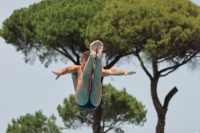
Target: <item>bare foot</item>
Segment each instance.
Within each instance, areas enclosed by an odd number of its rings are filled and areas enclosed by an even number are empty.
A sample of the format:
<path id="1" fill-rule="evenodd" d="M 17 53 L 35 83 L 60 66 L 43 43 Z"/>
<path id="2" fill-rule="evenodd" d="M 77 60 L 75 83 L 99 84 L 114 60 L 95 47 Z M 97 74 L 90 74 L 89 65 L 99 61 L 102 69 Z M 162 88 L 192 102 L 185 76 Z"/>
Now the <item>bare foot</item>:
<path id="1" fill-rule="evenodd" d="M 98 46 L 99 50 L 97 52 L 97 57 L 99 57 L 99 59 L 102 55 L 104 45 L 103 44 L 100 40 Z"/>
<path id="2" fill-rule="evenodd" d="M 91 55 L 95 57 L 98 56 L 96 57 L 101 57 L 103 49 L 103 43 L 101 41 L 97 40 L 93 42 L 90 44 L 90 47 Z"/>

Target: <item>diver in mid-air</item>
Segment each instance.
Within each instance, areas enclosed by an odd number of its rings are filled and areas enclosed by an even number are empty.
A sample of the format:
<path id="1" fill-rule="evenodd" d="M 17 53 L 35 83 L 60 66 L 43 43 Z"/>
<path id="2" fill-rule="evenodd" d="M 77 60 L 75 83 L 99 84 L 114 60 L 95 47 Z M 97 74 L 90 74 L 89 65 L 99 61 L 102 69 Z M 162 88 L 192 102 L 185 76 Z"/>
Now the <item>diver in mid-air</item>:
<path id="1" fill-rule="evenodd" d="M 57 79 L 62 75 L 66 74 L 71 73 L 75 91 L 75 98 L 77 105 L 81 108 L 85 110 L 92 110 L 96 109 L 99 105 L 101 101 L 102 93 L 102 89 L 101 78 L 102 76 L 117 75 L 117 76 L 124 75 L 131 75 L 137 72 L 134 71 L 122 70 L 115 68 L 107 69 L 103 69 L 102 66 L 101 60 L 102 58 L 103 44 L 101 41 L 97 40 L 90 44 L 90 51 L 87 51 L 83 53 L 81 58 L 80 65 L 74 65 L 63 68 L 58 71 L 51 71 L 58 76 L 55 78 Z"/>

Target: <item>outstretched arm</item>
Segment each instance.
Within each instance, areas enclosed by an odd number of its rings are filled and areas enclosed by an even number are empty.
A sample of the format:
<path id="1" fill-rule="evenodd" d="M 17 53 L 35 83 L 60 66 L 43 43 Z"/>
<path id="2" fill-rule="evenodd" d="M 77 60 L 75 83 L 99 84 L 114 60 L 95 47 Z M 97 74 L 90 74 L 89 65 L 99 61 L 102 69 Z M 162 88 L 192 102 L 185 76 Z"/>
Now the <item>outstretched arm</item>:
<path id="1" fill-rule="evenodd" d="M 110 69 L 102 69 L 102 76 L 107 76 L 111 75 L 118 76 L 125 75 L 123 76 L 135 74 L 137 72 L 135 71 L 131 70 L 133 71 L 125 70 L 121 70 L 116 68 L 112 68 Z"/>
<path id="2" fill-rule="evenodd" d="M 52 71 L 56 76 L 57 74 L 56 80 L 62 75 L 69 73 L 72 73 L 77 71 L 80 66 L 76 65 L 71 65 L 73 66 L 70 66 L 63 68 L 58 71 Z"/>

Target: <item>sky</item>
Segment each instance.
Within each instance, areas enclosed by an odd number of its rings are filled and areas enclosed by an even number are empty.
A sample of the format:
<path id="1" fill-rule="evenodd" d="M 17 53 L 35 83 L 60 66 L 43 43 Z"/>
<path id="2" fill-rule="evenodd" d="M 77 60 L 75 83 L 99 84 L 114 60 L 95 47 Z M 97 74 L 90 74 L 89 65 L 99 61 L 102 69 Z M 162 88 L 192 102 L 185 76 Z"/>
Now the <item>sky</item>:
<path id="1" fill-rule="evenodd" d="M 34 65 L 24 63 L 24 56 L 21 52 L 16 52 L 14 47 L 6 43 L 4 39 L 0 37 L 0 132 L 5 133 L 8 125 L 13 118 L 16 119 L 28 113 L 34 114 L 37 111 L 42 110 L 43 114 L 49 117 L 50 115 L 54 114 L 57 118 L 57 125 L 63 126 L 62 121 L 58 114 L 57 109 L 58 104 L 62 105 L 63 99 L 74 93 L 72 81 L 70 75 L 61 76 L 58 80 L 55 80 L 55 75 L 50 71 L 59 69 L 72 64 L 70 61 L 66 64 L 61 62 L 53 63 L 47 68 L 37 60 Z M 183 66 L 166 77 L 160 79 L 158 85 L 158 95 L 161 102 L 163 105 L 164 98 L 171 89 L 176 86 L 178 91 L 171 100 L 168 107 L 168 111 L 166 117 L 165 133 L 200 133 L 200 103 L 199 105 L 200 97 L 200 70 L 192 71 L 187 66 Z M 126 63 L 122 65 L 115 65 L 114 67 L 126 70 L 134 70 L 138 72 L 134 75 L 130 76 L 105 77 L 104 83 L 110 83 L 118 89 L 126 88 L 127 92 L 131 94 L 144 104 L 147 110 L 147 121 L 141 128 L 133 125 L 123 125 L 122 128 L 127 133 L 135 132 L 136 133 L 140 133 L 155 132 L 155 129 L 157 121 L 157 116 L 151 99 L 150 88 L 150 82 L 147 76 L 144 72 L 135 58 L 133 58 L 130 63 Z M 41 1 L 39 0 L 0 0 L 0 28 L 4 20 L 10 16 L 15 9 L 19 9 L 23 7 L 27 7 L 32 4 Z M 85 127 L 75 130 L 64 130 L 63 133 L 73 133 L 92 132 L 92 127 Z M 196 4 L 200 5 L 200 0 L 191 0 Z M 114 131 L 110 131 L 110 133 L 114 133 Z"/>

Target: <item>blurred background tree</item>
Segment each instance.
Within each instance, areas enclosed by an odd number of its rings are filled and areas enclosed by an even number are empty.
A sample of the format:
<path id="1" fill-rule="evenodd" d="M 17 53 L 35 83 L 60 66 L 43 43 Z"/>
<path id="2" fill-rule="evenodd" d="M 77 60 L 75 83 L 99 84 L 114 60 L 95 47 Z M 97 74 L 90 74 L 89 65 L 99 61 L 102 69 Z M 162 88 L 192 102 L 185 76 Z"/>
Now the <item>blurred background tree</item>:
<path id="1" fill-rule="evenodd" d="M 18 51 L 23 53 L 25 58 L 25 62 L 33 64 L 37 57 L 43 63 L 45 67 L 48 67 L 52 61 L 56 61 L 58 60 L 67 63 L 67 61 L 71 61 L 75 64 L 79 64 L 80 54 L 88 49 L 89 43 L 100 38 L 91 39 L 86 37 L 87 26 L 93 22 L 93 17 L 100 11 L 104 8 L 105 4 L 105 0 L 44 0 L 36 4 L 31 5 L 27 8 L 22 8 L 13 12 L 10 17 L 5 20 L 1 29 L 0 30 L 0 35 L 4 38 L 7 43 L 13 45 L 16 49 Z M 122 50 L 118 48 L 112 49 L 113 51 L 111 54 L 108 45 L 105 44 L 103 67 L 107 69 L 111 68 L 123 58 L 131 54 L 131 53 L 126 50 Z M 100 133 L 101 109 L 101 104 L 93 113 L 94 118 L 93 125 L 95 133 Z"/>
<path id="2" fill-rule="evenodd" d="M 84 32 L 87 25 L 95 14 L 102 8 L 104 4 L 103 0 L 87 0 L 89 1 L 81 0 L 44 0 L 36 4 L 31 5 L 27 8 L 22 8 L 14 11 L 12 15 L 7 19 L 3 22 L 3 26 L 0 31 L 0 35 L 5 39 L 7 43 L 11 44 L 15 47 L 17 51 L 23 52 L 25 57 L 25 62 L 33 63 L 38 56 L 40 60 L 46 67 L 53 61 L 60 60 L 66 62 L 66 60 L 69 60 L 75 64 L 79 64 L 80 53 L 84 52 L 89 49 L 85 45 L 85 32 Z"/>
<path id="3" fill-rule="evenodd" d="M 165 122 L 165 118 L 168 108 L 169 101 L 177 91 L 176 86 L 171 90 L 165 98 L 164 104 L 162 106 L 157 94 L 157 85 L 160 78 L 164 77 L 173 72 L 183 65 L 188 64 L 190 68 L 196 68 L 199 66 L 200 42 L 200 7 L 188 0 L 170 0 L 166 1 L 154 0 L 107 0 L 103 10 L 99 12 L 94 16 L 94 20 L 92 24 L 88 25 L 86 34 L 91 40 L 98 37 L 107 45 L 107 55 L 112 54 L 113 50 L 117 49 L 124 50 L 131 53 L 136 56 L 143 70 L 149 78 L 151 83 L 150 86 L 152 99 L 158 118 L 156 129 L 156 133 L 164 133 Z"/>
<path id="4" fill-rule="evenodd" d="M 42 111 L 38 111 L 34 113 L 36 114 L 26 114 L 25 116 L 21 116 L 17 119 L 12 119 L 12 124 L 8 124 L 8 129 L 7 127 L 6 133 L 61 133 L 62 129 L 62 128 L 56 125 L 56 117 L 53 115 L 48 118 L 44 115 L 43 116 Z"/>

